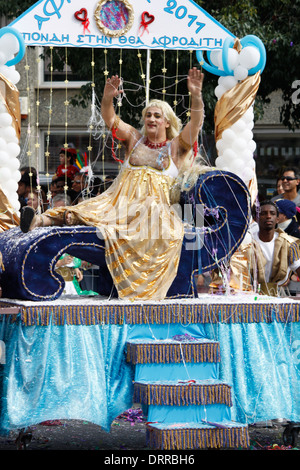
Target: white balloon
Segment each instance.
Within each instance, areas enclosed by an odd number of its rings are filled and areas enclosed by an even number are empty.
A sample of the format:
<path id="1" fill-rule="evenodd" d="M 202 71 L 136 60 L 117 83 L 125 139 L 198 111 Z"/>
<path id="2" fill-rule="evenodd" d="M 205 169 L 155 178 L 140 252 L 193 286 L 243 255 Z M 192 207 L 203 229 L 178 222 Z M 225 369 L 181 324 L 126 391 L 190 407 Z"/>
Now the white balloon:
<path id="1" fill-rule="evenodd" d="M 5 33 L 0 39 L 0 50 L 5 51 L 6 57 L 10 58 L 19 51 L 19 43 L 15 35 L 10 33 Z"/>
<path id="2" fill-rule="evenodd" d="M 6 166 L 13 172 L 19 170 L 20 166 L 20 161 L 15 157 L 11 158 L 10 158 Z"/>
<path id="3" fill-rule="evenodd" d="M 260 54 L 259 50 L 255 47 L 251 46 L 247 46 L 243 48 L 239 54 L 239 61 L 240 65 L 241 65 L 247 69 L 252 69 L 250 68 L 256 67 L 259 62 L 260 58 Z"/>
<path id="4" fill-rule="evenodd" d="M 246 123 L 241 119 L 240 119 L 234 123 L 231 127 L 231 128 L 234 132 L 238 134 L 245 130 L 246 128 Z"/>
<path id="5" fill-rule="evenodd" d="M 234 172 L 242 170 L 244 168 L 245 164 L 243 160 L 239 158 L 236 158 L 231 164 L 232 171 L 234 171 Z"/>
<path id="6" fill-rule="evenodd" d="M 245 169 L 244 167 L 242 174 L 243 178 L 242 179 L 246 182 L 250 181 L 253 177 L 254 176 L 254 172 L 250 167 L 246 167 Z"/>
<path id="7" fill-rule="evenodd" d="M 222 138 L 225 143 L 231 143 L 235 140 L 236 136 L 236 134 L 229 128 L 227 129 L 225 129 L 222 134 Z"/>
<path id="8" fill-rule="evenodd" d="M 11 178 L 6 181 L 7 182 L 2 182 L 3 188 L 7 190 L 9 194 L 10 193 L 16 193 L 16 192 L 18 189 L 18 183 L 14 180 Z"/>
<path id="9" fill-rule="evenodd" d="M 6 150 L 11 157 L 17 157 L 19 155 L 20 151 L 21 150 L 19 145 L 13 142 L 9 142 L 7 145 Z"/>
<path id="10" fill-rule="evenodd" d="M 7 145 L 6 141 L 1 136 L 0 138 L 0 151 L 6 151 Z"/>
<path id="11" fill-rule="evenodd" d="M 14 170 L 12 173 L 12 179 L 18 183 L 20 180 L 22 176 L 20 171 L 17 169 L 18 170 Z"/>
<path id="12" fill-rule="evenodd" d="M 225 150 L 226 147 L 224 143 L 223 139 L 219 139 L 216 143 L 216 148 L 220 154 L 221 153 Z"/>
<path id="13" fill-rule="evenodd" d="M 0 167 L 0 182 L 4 187 L 5 185 L 5 183 L 11 179 L 11 174 L 12 176 L 10 169 L 6 167 L 2 167 L 1 169 Z"/>
<path id="14" fill-rule="evenodd" d="M 224 70 L 223 65 L 222 57 L 222 53 L 220 53 L 218 57 L 218 67 L 220 70 Z"/>
<path id="15" fill-rule="evenodd" d="M 243 150 L 240 155 L 239 155 L 241 159 L 247 162 L 251 160 L 252 160 L 253 156 L 253 152 L 248 148 L 244 150 Z"/>
<path id="16" fill-rule="evenodd" d="M 241 138 L 236 138 L 232 144 L 232 149 L 239 154 L 242 151 L 247 148 L 247 143 L 245 139 Z"/>
<path id="17" fill-rule="evenodd" d="M 238 158 L 237 154 L 231 149 L 226 149 L 223 154 L 222 158 L 226 161 L 227 166 L 229 166 L 231 167 L 232 162 Z"/>
<path id="18" fill-rule="evenodd" d="M 221 98 L 226 91 L 226 90 L 223 86 L 219 85 L 218 84 L 214 91 L 215 92 L 215 96 L 219 99 Z"/>
<path id="19" fill-rule="evenodd" d="M 13 208 L 17 213 L 20 209 L 20 203 L 21 202 L 17 201 L 12 203 Z"/>
<path id="20" fill-rule="evenodd" d="M 247 123 L 252 122 L 254 118 L 253 106 L 252 108 L 252 106 L 244 113 L 243 118 L 243 120 Z"/>
<path id="21" fill-rule="evenodd" d="M 217 168 L 222 168 L 226 163 L 226 162 L 223 157 L 217 157 L 215 161 L 215 164 Z"/>
<path id="22" fill-rule="evenodd" d="M 3 52 L 4 51 L 0 50 L 0 66 L 5 64 L 6 62 L 7 61 L 6 56 Z"/>
<path id="23" fill-rule="evenodd" d="M 253 139 L 253 134 L 251 130 L 250 129 L 246 129 L 242 132 L 241 137 L 247 141 L 245 142 L 248 142 Z"/>
<path id="24" fill-rule="evenodd" d="M 234 70 L 234 76 L 237 80 L 241 81 L 248 77 L 248 70 L 244 67 L 240 65 L 238 65 Z"/>
<path id="25" fill-rule="evenodd" d="M 10 159 L 9 154 L 5 151 L 1 150 L 0 153 L 0 167 L 6 167 Z"/>
<path id="26" fill-rule="evenodd" d="M 0 73 L 6 77 L 8 77 L 9 73 L 10 73 L 10 69 L 9 67 L 5 65 L 1 65 L 0 68 Z M 6 56 L 6 60 L 7 62 L 7 58 Z"/>
<path id="27" fill-rule="evenodd" d="M 19 82 L 21 77 L 20 78 L 20 73 L 16 70 L 12 70 L 14 69 L 10 70 L 9 75 L 6 77 L 15 85 Z"/>
<path id="28" fill-rule="evenodd" d="M 237 80 L 234 76 L 224 76 L 222 82 L 222 86 L 227 90 L 231 89 L 232 88 L 237 85 L 238 81 Z"/>
<path id="29" fill-rule="evenodd" d="M 213 50 L 210 55 L 210 62 L 217 67 L 218 67 L 219 61 L 219 56 L 221 55 L 221 51 L 219 50 Z"/>
<path id="30" fill-rule="evenodd" d="M 256 142 L 254 140 L 250 140 L 252 141 L 248 142 L 248 147 L 252 152 L 253 154 L 256 149 Z"/>
<path id="31" fill-rule="evenodd" d="M 234 70 L 238 64 L 239 60 L 239 54 L 237 50 L 230 48 L 228 50 L 228 65 L 231 70 Z"/>
<path id="32" fill-rule="evenodd" d="M 2 113 L 0 113 L 0 127 L 6 127 L 11 125 L 12 123 L 12 118 L 10 114 L 6 112 Z"/>
<path id="33" fill-rule="evenodd" d="M 12 126 L 8 126 L 6 127 L 0 128 L 0 136 L 3 137 L 6 141 L 7 142 L 13 142 L 16 137 L 16 133 L 14 128 Z"/>

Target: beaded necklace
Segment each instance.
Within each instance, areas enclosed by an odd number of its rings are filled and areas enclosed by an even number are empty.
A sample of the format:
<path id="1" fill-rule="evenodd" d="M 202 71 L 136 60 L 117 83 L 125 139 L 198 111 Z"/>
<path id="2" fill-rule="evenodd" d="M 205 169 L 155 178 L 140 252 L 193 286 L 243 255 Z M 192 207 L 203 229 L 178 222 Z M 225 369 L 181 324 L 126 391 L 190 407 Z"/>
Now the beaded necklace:
<path id="1" fill-rule="evenodd" d="M 154 143 L 150 142 L 148 138 L 147 137 L 144 143 L 144 145 L 145 145 L 150 148 L 153 149 L 157 149 L 161 148 L 166 145 L 167 141 L 166 139 L 164 142 L 158 143 Z"/>

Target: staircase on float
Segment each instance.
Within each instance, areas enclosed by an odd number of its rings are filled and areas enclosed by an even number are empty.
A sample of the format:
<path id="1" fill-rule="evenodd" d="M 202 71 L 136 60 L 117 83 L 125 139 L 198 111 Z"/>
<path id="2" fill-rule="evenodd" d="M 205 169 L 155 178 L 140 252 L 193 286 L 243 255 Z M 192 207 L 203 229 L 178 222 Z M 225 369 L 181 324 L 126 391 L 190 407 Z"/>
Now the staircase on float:
<path id="1" fill-rule="evenodd" d="M 142 405 L 144 412 L 147 416 L 146 432 L 147 444 L 150 448 L 162 450 L 172 450 L 222 448 L 245 448 L 249 447 L 248 425 L 231 421 L 231 410 L 232 402 L 231 387 L 218 379 L 219 374 L 220 352 L 219 343 L 203 337 L 193 337 L 187 334 L 164 339 L 142 338 L 137 334 L 133 339 L 129 339 L 127 343 L 127 361 L 135 365 L 134 396 L 134 402 Z"/>

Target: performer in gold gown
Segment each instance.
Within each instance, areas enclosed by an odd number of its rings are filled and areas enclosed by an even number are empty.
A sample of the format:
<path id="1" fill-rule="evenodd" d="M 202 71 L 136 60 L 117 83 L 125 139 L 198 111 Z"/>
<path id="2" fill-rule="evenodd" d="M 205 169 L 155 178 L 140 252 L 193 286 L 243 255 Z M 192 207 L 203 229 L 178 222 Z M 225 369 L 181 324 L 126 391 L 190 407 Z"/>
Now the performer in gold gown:
<path id="1" fill-rule="evenodd" d="M 144 124 L 143 129 L 139 131 L 119 118 L 115 112 L 113 100 L 121 93 L 119 76 L 113 76 L 106 81 L 101 106 L 101 114 L 106 124 L 125 147 L 125 159 L 119 174 L 110 187 L 103 193 L 96 197 L 84 201 L 75 206 L 70 207 L 50 209 L 40 216 L 34 216 L 28 207 L 21 214 L 21 229 L 25 232 L 41 226 L 62 225 L 82 225 L 96 226 L 100 237 L 105 240 L 105 253 L 107 265 L 121 299 L 163 300 L 176 275 L 180 256 L 183 236 L 183 224 L 177 213 L 172 210 L 170 198 L 170 190 L 196 139 L 203 123 L 204 109 L 202 94 L 203 75 L 197 68 L 189 69 L 187 85 L 191 98 L 190 120 L 182 130 L 181 122 L 167 103 L 159 100 L 151 100 L 142 113 Z"/>

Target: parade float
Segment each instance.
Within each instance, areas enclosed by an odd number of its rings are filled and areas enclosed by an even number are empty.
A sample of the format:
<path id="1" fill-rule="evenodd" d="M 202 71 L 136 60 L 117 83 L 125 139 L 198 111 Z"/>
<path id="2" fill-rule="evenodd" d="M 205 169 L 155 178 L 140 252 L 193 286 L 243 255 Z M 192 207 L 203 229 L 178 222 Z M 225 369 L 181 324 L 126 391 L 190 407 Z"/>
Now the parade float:
<path id="1" fill-rule="evenodd" d="M 260 421 L 282 418 L 295 422 L 300 417 L 299 384 L 299 302 L 291 298 L 260 295 L 257 286 L 245 293 L 242 284 L 234 292 L 226 282 L 226 268 L 232 255 L 245 240 L 257 191 L 255 170 L 253 129 L 254 123 L 253 105 L 266 61 L 265 49 L 260 39 L 254 36 L 238 39 L 192 1 L 125 0 L 89 1 L 83 9 L 79 0 L 56 3 L 43 0 L 34 5 L 10 25 L 0 31 L 1 79 L 5 86 L 0 112 L 0 182 L 3 195 L 1 202 L 3 218 L 0 245 L 2 259 L 0 316 L 1 364 L 1 433 L 24 429 L 46 420 L 63 419 L 87 420 L 109 431 L 112 420 L 135 402 L 142 405 L 147 418 L 147 444 L 150 448 L 166 450 L 220 448 L 247 448 L 249 444 L 248 425 Z M 19 228 L 19 205 L 16 190 L 20 176 L 18 160 L 19 151 L 20 123 L 16 86 L 19 78 L 14 66 L 23 58 L 26 46 L 105 48 L 109 50 L 136 48 L 147 50 L 147 54 L 156 49 L 193 50 L 201 67 L 220 77 L 216 88 L 215 135 L 218 156 L 215 167 L 201 173 L 191 187 L 181 191 L 182 204 L 190 207 L 190 223 L 185 225 L 185 233 L 177 275 L 164 300 L 126 301 L 118 298 L 105 258 L 105 246 L 95 228 L 83 226 L 42 228 L 25 234 Z M 63 296 L 64 280 L 54 269 L 56 261 L 65 252 L 100 266 L 100 296 L 71 298 Z M 213 294 L 197 294 L 196 278 L 215 269 L 223 271 L 223 289 Z M 146 102 L 149 98 L 149 75 L 146 81 Z M 197 224 L 199 207 L 203 208 L 201 223 Z"/>

